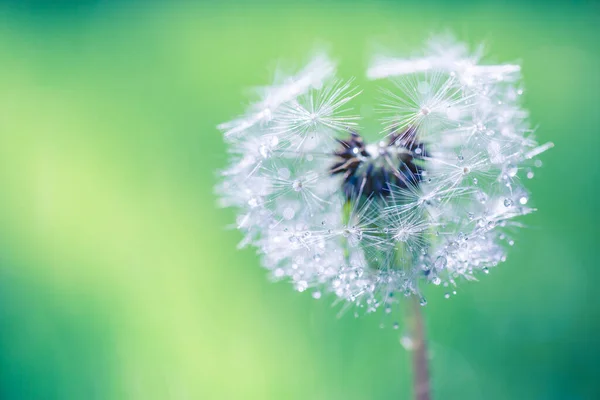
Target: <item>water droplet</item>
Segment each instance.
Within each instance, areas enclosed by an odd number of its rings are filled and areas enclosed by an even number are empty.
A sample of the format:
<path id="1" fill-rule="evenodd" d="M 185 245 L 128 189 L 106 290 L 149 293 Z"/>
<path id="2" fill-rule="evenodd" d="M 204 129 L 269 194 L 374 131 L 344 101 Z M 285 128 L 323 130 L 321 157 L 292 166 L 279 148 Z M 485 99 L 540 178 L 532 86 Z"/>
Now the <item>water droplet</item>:
<path id="1" fill-rule="evenodd" d="M 419 303 L 421 306 L 425 306 L 427 303 L 427 301 L 425 297 L 421 297 L 419 300 Z"/>
<path id="2" fill-rule="evenodd" d="M 306 290 L 308 286 L 307 282 L 302 280 L 297 283 L 297 290 L 300 292 L 302 292 Z"/>
<path id="3" fill-rule="evenodd" d="M 265 108 L 263 111 L 263 115 L 266 120 L 270 120 L 272 117 L 272 110 L 271 112 L 270 108 Z"/>
<path id="4" fill-rule="evenodd" d="M 450 294 L 448 293 L 447 293 L 443 296 L 447 299 L 451 298 L 450 297 Z"/>
<path id="5" fill-rule="evenodd" d="M 404 348 L 404 349 L 409 351 L 414 349 L 414 343 L 411 337 L 410 336 L 405 334 L 400 338 L 400 343 Z"/>
<path id="6" fill-rule="evenodd" d="M 292 187 L 294 191 L 298 192 L 302 190 L 302 181 L 300 180 L 294 180 L 292 184 Z"/>
<path id="7" fill-rule="evenodd" d="M 534 163 L 535 167 L 539 167 L 538 168 L 542 166 L 543 165 L 542 161 L 538 159 L 538 161 L 537 159 Z"/>
<path id="8" fill-rule="evenodd" d="M 484 267 L 483 270 L 484 273 L 487 274 L 489 273 L 489 269 L 486 267 Z"/>
<path id="9" fill-rule="evenodd" d="M 527 177 L 528 179 L 532 179 L 534 177 L 534 173 L 533 171 L 529 171 L 528 173 L 527 171 Z"/>
<path id="10" fill-rule="evenodd" d="M 438 285 L 440 285 L 441 281 L 441 279 L 437 276 L 432 279 L 432 283 L 437 286 Z"/>
<path id="11" fill-rule="evenodd" d="M 425 81 L 419 81 L 417 85 L 417 89 L 421 94 L 425 94 L 429 93 L 430 89 L 430 87 L 429 82 Z"/>
<path id="12" fill-rule="evenodd" d="M 507 173 L 509 177 L 515 177 L 518 171 L 518 167 L 512 164 L 508 164 L 506 168 L 506 173 Z"/>
<path id="13" fill-rule="evenodd" d="M 459 250 L 460 246 L 458 242 L 454 241 L 453 241 L 448 244 L 448 252 L 453 253 L 454 253 Z"/>
<path id="14" fill-rule="evenodd" d="M 477 178 L 473 178 L 473 184 L 476 185 L 478 184 L 478 179 Z"/>
<path id="15" fill-rule="evenodd" d="M 289 179 L 289 178 L 291 175 L 291 173 L 289 169 L 284 167 L 277 169 L 278 176 L 282 178 L 283 179 Z"/>
<path id="16" fill-rule="evenodd" d="M 312 297 L 315 299 L 320 299 L 321 297 L 321 293 L 320 291 L 316 291 L 312 293 Z"/>
<path id="17" fill-rule="evenodd" d="M 399 324 L 398 322 L 394 322 L 393 327 L 394 331 L 395 330 L 399 329 Z"/>
<path id="18" fill-rule="evenodd" d="M 447 260 L 445 256 L 439 256 L 436 260 L 434 264 L 435 268 L 439 269 L 443 269 L 447 264 Z"/>
<path id="19" fill-rule="evenodd" d="M 513 201 L 509 198 L 505 198 L 504 201 L 504 206 L 507 207 L 511 207 L 513 205 Z"/>
<path id="20" fill-rule="evenodd" d="M 523 197 L 520 197 L 519 202 L 522 206 L 523 205 L 527 204 L 528 200 L 529 199 L 525 196 L 521 196 Z"/>
<path id="21" fill-rule="evenodd" d="M 481 190 L 478 194 L 477 192 L 477 197 L 480 203 L 482 204 L 486 204 L 488 197 L 486 193 L 482 191 Z"/>
<path id="22" fill-rule="evenodd" d="M 288 207 L 283 210 L 283 215 L 284 219 L 289 220 L 290 220 L 294 217 L 295 213 L 294 209 L 290 207 Z"/>
<path id="23" fill-rule="evenodd" d="M 515 245 L 514 244 L 514 240 L 511 240 L 507 243 L 511 246 Z"/>
<path id="24" fill-rule="evenodd" d="M 263 144 L 259 146 L 259 154 L 265 159 L 267 159 L 270 155 L 271 153 L 269 147 Z"/>
<path id="25" fill-rule="evenodd" d="M 256 208 L 259 204 L 259 199 L 255 197 L 253 197 L 248 200 L 248 205 L 252 208 Z"/>

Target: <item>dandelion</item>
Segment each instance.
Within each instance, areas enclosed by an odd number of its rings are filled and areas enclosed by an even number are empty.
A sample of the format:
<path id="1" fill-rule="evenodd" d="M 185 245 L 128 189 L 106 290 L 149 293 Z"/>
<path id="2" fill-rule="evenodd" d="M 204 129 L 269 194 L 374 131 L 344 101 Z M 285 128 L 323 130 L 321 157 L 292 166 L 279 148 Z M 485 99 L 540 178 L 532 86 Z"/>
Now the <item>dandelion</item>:
<path id="1" fill-rule="evenodd" d="M 443 285 L 454 294 L 459 280 L 473 281 L 505 260 L 507 249 L 515 243 L 511 233 L 522 224 L 514 219 L 534 211 L 524 181 L 532 178 L 537 157 L 554 144 L 538 145 L 521 103 L 520 66 L 511 64 L 490 65 L 481 61 L 481 52 L 470 53 L 465 45 L 439 38 L 429 42 L 423 55 L 408 59 L 376 57 L 367 71 L 367 77 L 384 87 L 380 102 L 373 107 L 379 111 L 380 132 L 361 132 L 359 116 L 354 112 L 361 97 L 352 80 L 344 81 L 336 77 L 335 63 L 320 54 L 303 69 L 261 90 L 261 99 L 243 116 L 221 126 L 230 149 L 231 163 L 222 173 L 222 181 L 217 190 L 224 205 L 236 207 L 239 213 L 237 226 L 245 235 L 242 245 L 255 245 L 265 266 L 275 279 L 289 279 L 298 291 L 311 290 L 315 299 L 329 292 L 338 298 L 344 310 L 353 307 L 368 314 L 383 308 L 387 312 L 404 297 L 411 297 L 424 306 L 423 286 L 428 284 Z M 415 367 L 420 380 L 427 366 L 424 352 L 417 352 Z M 411 342 L 411 349 L 423 348 L 423 336 Z M 422 331 L 422 322 L 417 321 L 416 331 Z"/>

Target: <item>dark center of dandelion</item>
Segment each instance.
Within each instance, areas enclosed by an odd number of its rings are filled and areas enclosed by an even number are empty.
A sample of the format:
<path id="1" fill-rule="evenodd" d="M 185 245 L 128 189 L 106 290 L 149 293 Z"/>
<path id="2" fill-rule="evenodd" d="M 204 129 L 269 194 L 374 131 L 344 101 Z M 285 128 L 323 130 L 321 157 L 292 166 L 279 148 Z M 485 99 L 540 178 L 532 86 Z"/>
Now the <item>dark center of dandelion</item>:
<path id="1" fill-rule="evenodd" d="M 388 139 L 377 144 L 365 144 L 364 140 L 358 133 L 352 132 L 350 138 L 345 140 L 338 140 L 341 146 L 339 150 L 335 152 L 336 162 L 329 170 L 332 175 L 343 174 L 343 189 L 345 196 L 349 199 L 353 198 L 377 196 L 388 196 L 393 187 L 404 188 L 417 185 L 424 179 L 424 161 L 428 156 L 424 144 L 418 142 L 415 128 L 410 128 L 402 132 L 391 134 Z"/>

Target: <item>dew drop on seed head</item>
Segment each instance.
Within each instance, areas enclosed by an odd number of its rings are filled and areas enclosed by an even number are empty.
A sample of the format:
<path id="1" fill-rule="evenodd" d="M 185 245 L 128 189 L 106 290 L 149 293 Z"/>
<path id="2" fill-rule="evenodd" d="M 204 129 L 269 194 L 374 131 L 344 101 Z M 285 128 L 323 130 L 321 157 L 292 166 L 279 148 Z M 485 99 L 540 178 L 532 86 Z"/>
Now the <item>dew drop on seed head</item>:
<path id="1" fill-rule="evenodd" d="M 320 291 L 316 291 L 312 293 L 312 297 L 315 299 L 320 299 L 321 297 L 321 293 Z"/>
<path id="2" fill-rule="evenodd" d="M 450 294 L 448 293 L 447 293 L 443 296 L 447 299 L 451 298 L 450 297 Z"/>
<path id="3" fill-rule="evenodd" d="M 429 93 L 430 89 L 430 87 L 429 82 L 425 81 L 419 81 L 417 85 L 417 89 L 421 94 L 425 94 Z"/>
<path id="4" fill-rule="evenodd" d="M 528 179 L 532 179 L 534 177 L 534 173 L 533 171 L 529 171 L 528 173 L 527 171 L 527 177 Z"/>
<path id="5" fill-rule="evenodd" d="M 441 279 L 437 276 L 432 279 L 432 283 L 437 286 L 438 285 L 440 285 L 441 281 Z"/>
<path id="6" fill-rule="evenodd" d="M 439 256 L 436 260 L 434 264 L 435 268 L 439 269 L 443 269 L 447 264 L 447 260 L 445 256 Z"/>
<path id="7" fill-rule="evenodd" d="M 270 155 L 270 150 L 265 144 L 259 146 L 259 154 L 265 159 L 267 159 Z"/>
<path id="8" fill-rule="evenodd" d="M 399 324 L 398 322 L 394 322 L 393 325 L 393 329 L 395 330 L 399 329 Z"/>
<path id="9" fill-rule="evenodd" d="M 459 250 L 460 246 L 458 242 L 454 241 L 453 241 L 449 243 L 447 249 L 448 247 L 448 252 L 453 253 L 454 253 Z"/>
<path id="10" fill-rule="evenodd" d="M 518 167 L 513 164 L 508 164 L 507 167 L 506 171 L 509 177 L 515 177 L 518 171 Z"/>
<path id="11" fill-rule="evenodd" d="M 292 184 L 292 187 L 294 191 L 298 192 L 302 190 L 302 181 L 300 180 L 294 180 Z"/>
<path id="12" fill-rule="evenodd" d="M 283 218 L 287 220 L 291 220 L 294 217 L 295 213 L 294 209 L 290 207 L 288 207 L 284 209 L 282 215 L 283 213 Z"/>
<path id="13" fill-rule="evenodd" d="M 427 301 L 425 297 L 421 297 L 419 300 L 419 303 L 421 306 L 425 306 L 427 303 Z"/>
<path id="14" fill-rule="evenodd" d="M 511 207 L 513 205 L 513 201 L 511 199 L 507 198 L 505 198 L 504 201 L 504 206 L 507 207 Z"/>
<path id="15" fill-rule="evenodd" d="M 253 197 L 248 200 L 248 205 L 252 208 L 256 208 L 259 204 L 259 200 L 255 197 Z"/>
<path id="16" fill-rule="evenodd" d="M 522 205 L 523 205 L 527 204 L 528 200 L 529 199 L 525 196 L 523 196 L 519 199 L 519 203 Z"/>

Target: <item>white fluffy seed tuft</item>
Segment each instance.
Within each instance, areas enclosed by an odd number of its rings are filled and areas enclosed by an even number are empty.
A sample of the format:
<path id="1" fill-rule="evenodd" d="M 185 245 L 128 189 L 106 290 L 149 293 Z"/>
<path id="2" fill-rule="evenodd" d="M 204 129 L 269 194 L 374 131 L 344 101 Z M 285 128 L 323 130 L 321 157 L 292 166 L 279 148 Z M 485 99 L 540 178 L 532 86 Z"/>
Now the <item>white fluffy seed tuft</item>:
<path id="1" fill-rule="evenodd" d="M 346 156 L 363 166 L 345 183 L 359 186 L 351 196 L 342 189 L 345 176 L 331 173 L 335 152 L 352 131 L 358 131 L 359 117 L 353 113 L 353 106 L 361 97 L 352 80 L 343 81 L 335 77 L 335 64 L 324 55 L 318 55 L 301 71 L 261 89 L 261 99 L 242 116 L 220 126 L 230 150 L 230 164 L 222 173 L 222 180 L 217 189 L 222 205 L 236 208 L 238 215 L 236 226 L 245 235 L 241 245 L 253 245 L 259 250 L 263 264 L 276 279 L 289 279 L 298 291 L 310 290 L 315 299 L 332 292 L 347 304 L 372 312 L 382 307 L 387 310 L 403 296 L 416 295 L 426 304 L 420 290 L 425 283 L 454 287 L 459 279 L 476 280 L 479 271 L 485 273 L 506 259 L 506 250 L 515 243 L 510 233 L 522 225 L 514 218 L 532 212 L 530 195 L 523 185 L 524 178 L 533 179 L 533 167 L 542 164 L 535 158 L 552 147 L 552 143 L 538 145 L 528 121 L 528 112 L 521 107 L 520 66 L 511 64 L 491 65 L 481 63 L 479 55 L 469 53 L 465 45 L 445 40 L 432 40 L 421 57 L 407 59 L 377 57 L 366 73 L 370 79 L 391 81 L 382 101 L 372 108 L 380 111 L 381 132 L 375 143 L 352 149 Z M 408 147 L 422 143 L 412 155 L 419 158 L 424 170 L 418 181 L 390 185 L 386 193 L 360 197 L 374 169 L 397 177 L 401 168 L 394 157 L 406 157 Z M 397 132 L 417 132 L 411 136 L 402 137 L 404 148 L 385 140 Z"/>

